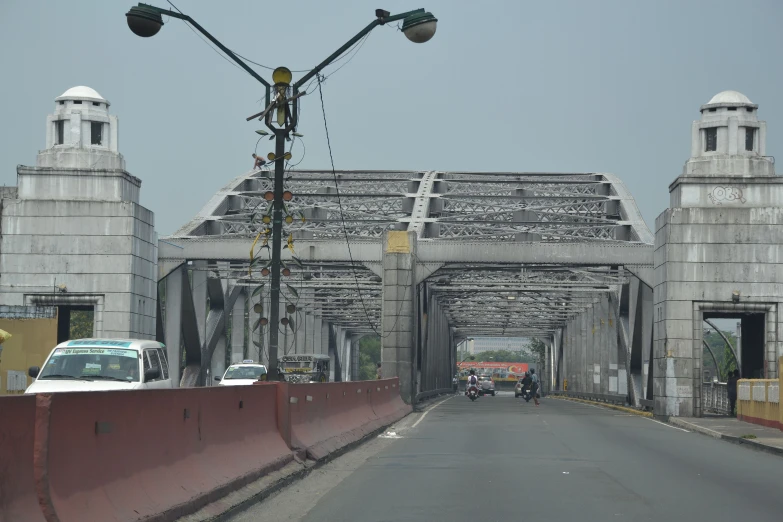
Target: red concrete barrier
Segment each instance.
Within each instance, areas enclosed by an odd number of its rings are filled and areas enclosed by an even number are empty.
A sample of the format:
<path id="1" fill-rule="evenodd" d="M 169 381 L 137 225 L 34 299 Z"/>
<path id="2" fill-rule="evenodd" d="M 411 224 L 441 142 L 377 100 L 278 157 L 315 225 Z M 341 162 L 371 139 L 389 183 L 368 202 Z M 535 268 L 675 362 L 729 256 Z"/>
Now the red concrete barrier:
<path id="1" fill-rule="evenodd" d="M 379 418 L 381 425 L 389 425 L 399 420 L 412 411 L 412 406 L 405 403 L 402 399 L 399 390 L 399 384 L 398 379 L 389 379 L 373 381 L 374 389 L 371 395 L 371 405 L 377 417 Z"/>
<path id="2" fill-rule="evenodd" d="M 317 383 L 281 385 L 287 389 L 292 447 L 303 450 L 309 458 L 318 460 L 358 440 L 390 423 L 400 419 L 407 413 L 404 403 L 400 397 L 397 378 L 378 381 L 358 381 L 352 382 L 315 384 Z M 400 403 L 395 402 L 392 396 L 395 392 Z"/>
<path id="3" fill-rule="evenodd" d="M 0 397 L 0 522 L 46 522 L 40 508 L 36 492 L 33 471 L 35 419 L 35 398 L 31 396 Z"/>
<path id="4" fill-rule="evenodd" d="M 294 452 L 318 460 L 405 416 L 411 409 L 400 398 L 397 378 L 378 381 L 313 384 L 270 383 L 251 386 L 166 390 L 66 393 L 0 399 L 0 522 L 85 522 L 136 521 L 161 522 L 177 519 L 292 461 Z"/>
<path id="5" fill-rule="evenodd" d="M 276 386 L 242 386 L 193 389 L 54 394 L 37 396 L 35 476 L 42 508 L 48 521 L 169 521 L 192 512 L 257 478 L 290 462 L 293 456 L 276 428 Z"/>

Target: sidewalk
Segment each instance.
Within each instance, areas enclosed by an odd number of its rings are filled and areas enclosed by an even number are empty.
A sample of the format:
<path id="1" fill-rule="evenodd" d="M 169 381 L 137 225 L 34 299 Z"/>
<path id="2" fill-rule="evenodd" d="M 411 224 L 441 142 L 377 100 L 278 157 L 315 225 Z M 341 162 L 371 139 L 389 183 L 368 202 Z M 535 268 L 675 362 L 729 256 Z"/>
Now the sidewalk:
<path id="1" fill-rule="evenodd" d="M 754 449 L 783 456 L 783 431 L 740 421 L 733 417 L 713 416 L 695 418 L 669 417 L 669 423 L 679 427 L 738 444 L 746 445 Z"/>

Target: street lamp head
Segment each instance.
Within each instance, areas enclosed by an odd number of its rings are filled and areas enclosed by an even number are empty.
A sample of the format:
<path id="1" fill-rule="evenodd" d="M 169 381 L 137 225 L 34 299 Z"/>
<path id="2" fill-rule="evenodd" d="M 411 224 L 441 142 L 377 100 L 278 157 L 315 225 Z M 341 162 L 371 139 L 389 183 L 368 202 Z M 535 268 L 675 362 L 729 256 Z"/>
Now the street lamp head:
<path id="1" fill-rule="evenodd" d="M 418 13 L 413 14 L 404 19 L 402 27 L 402 31 L 409 40 L 415 43 L 423 43 L 429 41 L 435 34 L 437 26 L 437 19 L 429 12 Z"/>
<path id="2" fill-rule="evenodd" d="M 275 84 L 290 85 L 292 78 L 292 73 L 288 68 L 284 67 L 278 67 L 273 71 L 272 76 L 273 80 Z"/>
<path id="3" fill-rule="evenodd" d="M 133 33 L 141 37 L 151 37 L 158 33 L 163 25 L 163 21 L 160 13 L 155 9 L 140 3 L 138 6 L 132 7 L 126 15 L 127 24 Z"/>

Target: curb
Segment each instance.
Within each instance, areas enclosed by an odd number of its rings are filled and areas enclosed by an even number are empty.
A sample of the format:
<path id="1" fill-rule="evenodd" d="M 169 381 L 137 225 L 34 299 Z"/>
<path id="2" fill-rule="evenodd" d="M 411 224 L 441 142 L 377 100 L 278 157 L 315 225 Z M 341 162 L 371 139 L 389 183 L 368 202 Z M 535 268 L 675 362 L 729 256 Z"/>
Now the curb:
<path id="1" fill-rule="evenodd" d="M 605 403 L 594 401 L 554 395 L 549 395 L 550 398 L 575 402 L 598 406 L 640 416 L 651 418 L 654 415 L 650 412 L 642 411 L 627 407 Z"/>
<path id="2" fill-rule="evenodd" d="M 669 423 L 679 427 L 688 429 L 695 432 L 742 446 L 758 451 L 783 457 L 783 448 L 779 448 L 763 444 L 750 439 L 743 439 L 743 438 L 725 434 L 680 419 L 676 417 L 670 417 Z"/>

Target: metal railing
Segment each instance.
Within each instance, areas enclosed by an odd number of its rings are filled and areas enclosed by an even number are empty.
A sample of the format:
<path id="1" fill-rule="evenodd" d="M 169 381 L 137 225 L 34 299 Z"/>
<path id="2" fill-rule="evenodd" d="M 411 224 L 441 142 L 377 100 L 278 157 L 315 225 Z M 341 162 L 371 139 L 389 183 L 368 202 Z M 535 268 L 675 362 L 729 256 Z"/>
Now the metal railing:
<path id="1" fill-rule="evenodd" d="M 730 413 L 729 409 L 728 390 L 726 383 L 707 382 L 702 384 L 702 408 L 703 412 L 708 412 L 729 415 Z"/>
<path id="2" fill-rule="evenodd" d="M 454 388 L 452 387 L 450 388 L 445 388 L 433 390 L 426 391 L 418 393 L 415 398 L 416 402 L 429 398 L 444 394 L 454 394 Z"/>

